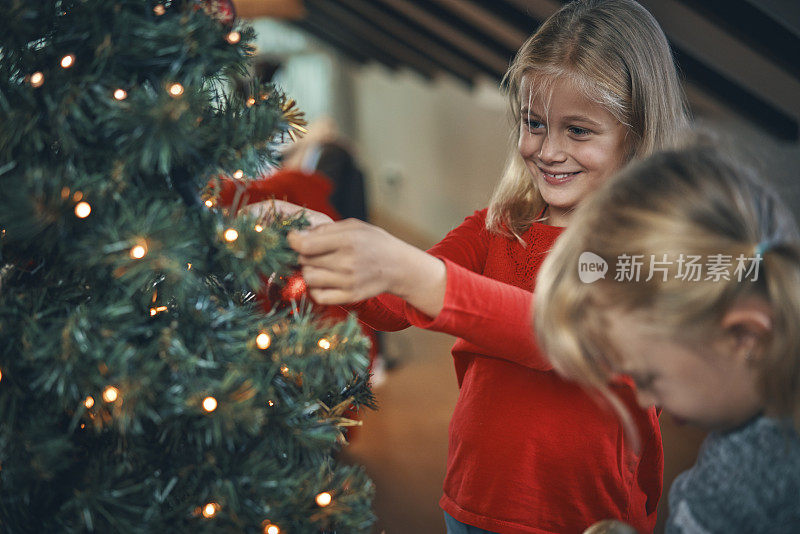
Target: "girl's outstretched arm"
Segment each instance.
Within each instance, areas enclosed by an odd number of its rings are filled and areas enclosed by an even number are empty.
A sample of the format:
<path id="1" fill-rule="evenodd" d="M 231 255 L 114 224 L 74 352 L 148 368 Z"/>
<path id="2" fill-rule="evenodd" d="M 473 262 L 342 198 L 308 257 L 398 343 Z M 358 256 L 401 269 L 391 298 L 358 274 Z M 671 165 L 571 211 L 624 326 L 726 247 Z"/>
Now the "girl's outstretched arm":
<path id="1" fill-rule="evenodd" d="M 309 287 L 310 296 L 318 303 L 325 305 L 342 305 L 361 301 L 383 293 L 390 293 L 399 297 L 426 315 L 436 317 L 442 309 L 446 285 L 446 268 L 442 260 L 410 245 L 379 228 L 355 219 L 319 226 L 304 232 L 293 232 L 289 237 L 289 244 L 300 254 L 299 261 L 303 268 L 303 276 Z"/>
<path id="2" fill-rule="evenodd" d="M 539 353 L 531 328 L 532 292 L 481 275 L 488 252 L 488 236 L 483 212 L 476 212 L 426 253 L 377 228 L 359 221 L 347 221 L 290 235 L 290 244 L 300 252 L 300 262 L 313 299 L 326 304 L 346 304 L 367 324 L 377 329 L 396 330 L 412 325 L 457 336 L 475 347 L 475 352 L 516 362 L 529 367 L 545 370 L 551 366 Z"/>

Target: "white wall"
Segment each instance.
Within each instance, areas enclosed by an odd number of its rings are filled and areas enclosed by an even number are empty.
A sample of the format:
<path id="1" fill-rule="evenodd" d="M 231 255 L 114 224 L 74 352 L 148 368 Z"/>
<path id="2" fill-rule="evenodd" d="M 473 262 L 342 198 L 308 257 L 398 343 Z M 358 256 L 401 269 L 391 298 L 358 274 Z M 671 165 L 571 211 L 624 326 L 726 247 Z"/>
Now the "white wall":
<path id="1" fill-rule="evenodd" d="M 356 119 L 356 144 L 359 148 L 358 155 L 370 180 L 372 209 L 387 215 L 431 236 L 442 236 L 475 210 L 485 207 L 503 168 L 510 133 L 505 100 L 498 89 L 487 82 L 473 89 L 448 78 L 428 81 L 407 70 L 394 72 L 374 64 L 354 71 L 354 100 Z"/>

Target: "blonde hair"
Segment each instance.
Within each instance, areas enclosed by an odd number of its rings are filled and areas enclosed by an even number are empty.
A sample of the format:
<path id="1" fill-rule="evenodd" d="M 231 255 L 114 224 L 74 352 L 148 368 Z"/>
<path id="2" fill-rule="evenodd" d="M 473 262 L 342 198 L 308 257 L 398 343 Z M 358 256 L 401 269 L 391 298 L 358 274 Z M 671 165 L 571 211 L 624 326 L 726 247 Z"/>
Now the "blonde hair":
<path id="1" fill-rule="evenodd" d="M 522 45 L 503 79 L 503 84 L 507 89 L 514 130 L 511 137 L 512 143 L 503 176 L 491 199 L 487 216 L 487 228 L 498 233 L 519 238 L 546 206 L 517 149 L 521 118 L 520 101 L 523 79 L 527 76 L 535 76 L 536 84 L 546 88 L 554 79 L 567 77 L 591 100 L 600 104 L 628 128 L 628 151 L 626 161 L 643 157 L 654 151 L 670 147 L 677 139 L 678 133 L 688 125 L 688 113 L 684 95 L 666 37 L 654 17 L 643 7 L 633 0 L 577 0 L 567 4 L 546 20 L 536 32 Z"/>
<path id="2" fill-rule="evenodd" d="M 715 148 L 700 145 L 690 149 L 660 153 L 628 167 L 597 190 L 576 212 L 573 223 L 567 228 L 545 260 L 537 278 L 535 294 L 535 326 L 541 348 L 560 374 L 601 390 L 619 411 L 620 406 L 605 388 L 615 363 L 619 363 L 613 344 L 605 336 L 604 311 L 615 308 L 642 315 L 666 338 L 696 346 L 708 342 L 707 334 L 722 336 L 721 319 L 734 303 L 744 298 L 759 297 L 769 304 L 773 317 L 772 333 L 763 340 L 763 356 L 757 361 L 760 392 L 767 408 L 793 419 L 800 429 L 800 282 L 800 243 L 794 218 L 775 193 L 756 178 L 755 173 Z M 760 268 L 742 279 L 732 274 L 729 280 L 707 279 L 706 272 L 700 281 L 680 280 L 677 258 L 693 255 L 708 258 L 718 254 L 729 257 L 734 267 L 740 255 L 745 268 Z M 624 255 L 672 261 L 665 275 L 658 274 L 646 282 L 647 269 L 639 280 L 617 281 L 612 260 Z M 593 283 L 583 283 L 579 276 L 579 257 L 588 250 L 609 262 L 609 274 Z M 761 263 L 754 259 L 757 252 L 764 254 Z"/>

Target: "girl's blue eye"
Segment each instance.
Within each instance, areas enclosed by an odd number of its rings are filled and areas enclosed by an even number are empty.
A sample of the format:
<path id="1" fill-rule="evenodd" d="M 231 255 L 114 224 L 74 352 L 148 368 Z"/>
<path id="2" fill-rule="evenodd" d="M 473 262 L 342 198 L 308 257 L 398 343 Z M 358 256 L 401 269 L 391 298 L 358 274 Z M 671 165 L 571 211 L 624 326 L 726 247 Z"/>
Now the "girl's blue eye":
<path id="1" fill-rule="evenodd" d="M 572 126 L 567 130 L 574 135 L 579 136 L 584 136 L 588 135 L 593 132 L 587 129 L 575 126 Z"/>
<path id="2" fill-rule="evenodd" d="M 535 130 L 540 129 L 544 127 L 543 123 L 537 120 L 533 119 L 523 119 L 524 122 L 529 130 Z"/>

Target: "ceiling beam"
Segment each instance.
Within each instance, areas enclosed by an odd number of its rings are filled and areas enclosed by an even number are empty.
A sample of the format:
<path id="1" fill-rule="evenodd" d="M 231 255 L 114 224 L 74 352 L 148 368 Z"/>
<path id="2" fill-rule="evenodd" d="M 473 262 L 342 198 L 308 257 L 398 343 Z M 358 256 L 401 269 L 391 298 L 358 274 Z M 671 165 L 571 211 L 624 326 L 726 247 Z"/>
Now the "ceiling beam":
<path id="1" fill-rule="evenodd" d="M 516 51 L 528 36 L 528 34 L 489 11 L 479 4 L 471 0 L 434 0 L 434 2 L 447 9 L 456 16 L 468 22 L 486 33 L 509 49 Z"/>
<path id="2" fill-rule="evenodd" d="M 437 73 L 443 70 L 447 71 L 459 78 L 463 79 L 459 73 L 448 69 L 409 47 L 404 43 L 378 30 L 367 20 L 328 0 L 307 0 L 307 9 L 321 16 L 327 26 L 334 26 L 348 32 L 357 35 L 374 47 L 380 49 L 421 73 L 428 78 L 434 78 Z M 468 84 L 471 80 L 465 79 Z"/>
<path id="3" fill-rule="evenodd" d="M 510 58 L 490 49 L 484 44 L 475 39 L 453 25 L 433 15 L 426 9 L 408 0 L 376 0 L 391 8 L 417 23 L 431 33 L 439 35 L 461 50 L 487 66 L 494 72 L 501 76 L 507 68 Z"/>
<path id="4" fill-rule="evenodd" d="M 755 2 L 744 0 L 679 0 L 686 6 L 699 13 L 711 22 L 744 43 L 757 52 L 773 61 L 796 78 L 800 80 L 800 32 L 800 20 L 792 21 L 788 18 L 783 21 L 778 20 Z M 792 30 L 791 21 L 798 27 Z"/>
<path id="5" fill-rule="evenodd" d="M 489 70 L 485 67 L 471 61 L 462 54 L 455 53 L 440 43 L 437 39 L 426 32 L 418 31 L 397 17 L 393 17 L 378 7 L 370 0 L 335 0 L 335 2 L 368 19 L 376 26 L 384 30 L 400 41 L 404 42 L 408 47 L 416 49 L 420 53 L 434 59 L 440 64 L 452 70 L 458 71 L 461 77 L 474 80 L 480 72 Z"/>

